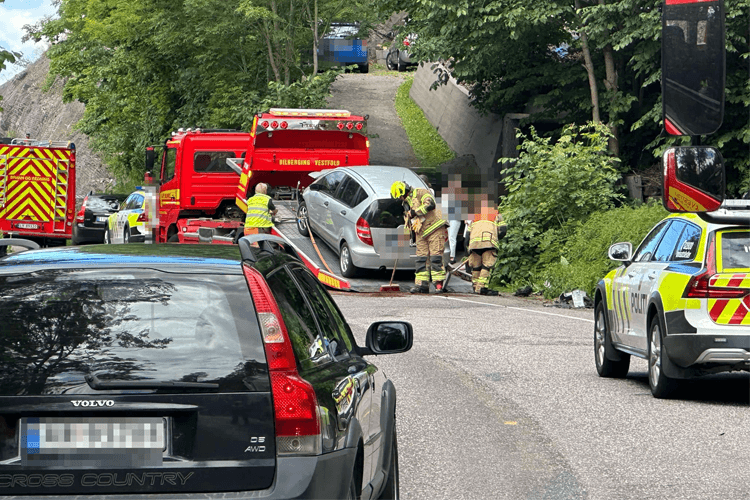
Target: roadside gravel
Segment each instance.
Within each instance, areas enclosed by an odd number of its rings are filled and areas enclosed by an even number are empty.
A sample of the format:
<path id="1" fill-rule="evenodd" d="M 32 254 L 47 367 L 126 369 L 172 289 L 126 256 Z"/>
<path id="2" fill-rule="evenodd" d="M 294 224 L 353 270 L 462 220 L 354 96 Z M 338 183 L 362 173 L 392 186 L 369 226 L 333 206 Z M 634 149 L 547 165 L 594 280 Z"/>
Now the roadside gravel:
<path id="1" fill-rule="evenodd" d="M 400 166 L 416 169 L 422 165 L 415 155 L 394 107 L 395 96 L 398 88 L 404 81 L 404 76 L 399 74 L 387 75 L 349 73 L 340 75 L 332 86 L 332 95 L 328 101 L 329 107 L 336 109 L 346 109 L 357 115 L 369 115 L 367 127 L 370 140 L 370 164 Z"/>

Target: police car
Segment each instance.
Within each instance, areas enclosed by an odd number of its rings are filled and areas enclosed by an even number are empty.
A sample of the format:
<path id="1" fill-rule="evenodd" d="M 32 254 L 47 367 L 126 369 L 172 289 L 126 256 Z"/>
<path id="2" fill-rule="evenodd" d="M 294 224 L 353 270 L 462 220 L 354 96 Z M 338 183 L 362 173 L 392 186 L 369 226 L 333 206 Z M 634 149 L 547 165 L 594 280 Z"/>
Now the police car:
<path id="1" fill-rule="evenodd" d="M 707 213 L 674 213 L 658 223 L 633 253 L 630 242 L 613 244 L 609 250 L 609 258 L 623 264 L 599 282 L 595 295 L 595 360 L 598 374 L 603 377 L 626 377 L 631 355 L 647 359 L 649 384 L 653 395 L 661 399 L 673 395 L 679 380 L 705 374 L 735 370 L 750 371 L 750 211 L 745 200 L 736 204 L 740 209 L 732 208 L 729 200 L 720 209 Z M 666 182 L 664 195 L 669 198 L 668 210 L 676 204 L 683 209 L 696 201 Z M 705 207 L 701 206 L 694 211 L 699 212 Z M 696 190 L 696 197 L 704 195 Z"/>
<path id="2" fill-rule="evenodd" d="M 111 244 L 138 242 L 145 242 L 150 234 L 150 222 L 152 218 L 149 214 L 150 207 L 154 206 L 154 195 L 144 188 L 137 188 L 137 190 L 130 194 L 123 203 L 119 211 L 109 216 L 107 226 L 105 242 Z"/>

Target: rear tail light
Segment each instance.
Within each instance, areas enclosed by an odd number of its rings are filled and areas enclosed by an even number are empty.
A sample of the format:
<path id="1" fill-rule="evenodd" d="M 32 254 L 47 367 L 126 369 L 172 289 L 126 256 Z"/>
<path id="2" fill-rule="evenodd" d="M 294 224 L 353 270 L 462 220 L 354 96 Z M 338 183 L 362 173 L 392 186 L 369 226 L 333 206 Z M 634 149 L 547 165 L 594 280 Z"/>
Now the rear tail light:
<path id="1" fill-rule="evenodd" d="M 741 289 L 712 286 L 715 281 L 714 277 L 717 273 L 716 264 L 716 242 L 715 233 L 710 233 L 708 239 L 708 248 L 706 258 L 706 267 L 704 271 L 692 277 L 689 281 L 683 294 L 683 298 L 720 299 L 726 299 L 741 298 L 747 295 L 750 291 L 746 289 Z"/>
<path id="2" fill-rule="evenodd" d="M 362 242 L 370 246 L 374 246 L 370 225 L 364 218 L 360 217 L 356 223 L 356 231 L 357 235 Z"/>
<path id="3" fill-rule="evenodd" d="M 261 123 L 261 126 L 264 128 L 268 128 L 269 124 L 270 123 L 266 120 Z"/>
<path id="4" fill-rule="evenodd" d="M 278 123 L 277 121 L 273 121 L 271 124 L 271 128 L 275 128 L 274 129 L 278 127 Z"/>
<path id="5" fill-rule="evenodd" d="M 362 130 L 363 126 L 364 125 L 360 122 L 358 122 L 355 127 L 357 131 Z"/>
<path id="6" fill-rule="evenodd" d="M 85 218 L 85 212 L 88 199 L 88 196 L 85 196 L 80 209 L 75 218 L 76 222 L 81 223 L 83 223 Z"/>
<path id="7" fill-rule="evenodd" d="M 280 124 L 281 129 L 287 129 L 288 125 L 289 124 L 285 121 L 282 121 Z"/>
<path id="8" fill-rule="evenodd" d="M 141 213 L 140 213 L 137 219 L 137 223 L 138 222 L 144 223 L 148 221 L 147 220 L 146 212 L 145 211 Z"/>
<path id="9" fill-rule="evenodd" d="M 277 304 L 265 280 L 257 270 L 246 266 L 244 272 L 252 294 L 261 327 L 270 376 L 274 408 L 277 454 L 282 455 L 319 455 L 322 451 L 322 438 L 317 399 L 315 392 L 311 384 L 300 377 L 296 367 L 296 361 L 290 339 Z"/>
<path id="10" fill-rule="evenodd" d="M 339 130 L 343 130 L 344 126 L 344 123 L 342 122 L 338 122 L 337 125 L 336 125 Z"/>
<path id="11" fill-rule="evenodd" d="M 346 128 L 349 130 L 352 130 L 354 126 L 355 125 L 351 122 L 349 122 L 346 124 Z"/>

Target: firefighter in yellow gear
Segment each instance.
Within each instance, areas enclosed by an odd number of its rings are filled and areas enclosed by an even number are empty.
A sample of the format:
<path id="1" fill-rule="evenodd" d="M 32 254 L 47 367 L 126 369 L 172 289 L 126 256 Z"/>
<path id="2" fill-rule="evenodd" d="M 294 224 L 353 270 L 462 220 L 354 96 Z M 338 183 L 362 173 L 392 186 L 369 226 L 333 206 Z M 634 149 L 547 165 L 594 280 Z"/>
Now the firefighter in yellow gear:
<path id="1" fill-rule="evenodd" d="M 467 265 L 472 269 L 472 284 L 475 293 L 486 295 L 490 292 L 488 288 L 490 273 L 497 260 L 497 254 L 499 246 L 499 240 L 506 234 L 507 226 L 499 212 L 485 205 L 469 227 L 469 242 L 468 246 L 469 254 Z"/>
<path id="2" fill-rule="evenodd" d="M 434 285 L 437 293 L 444 293 L 443 284 L 446 278 L 446 272 L 443 262 L 443 255 L 447 238 L 447 222 L 443 217 L 430 190 L 423 188 L 413 188 L 402 181 L 395 181 L 391 187 L 391 194 L 392 198 L 401 200 L 404 205 L 406 222 L 410 229 L 414 231 L 416 244 L 415 286 L 408 291 L 412 293 L 429 293 L 429 284 L 431 280 Z"/>
<path id="3" fill-rule="evenodd" d="M 255 195 L 247 199 L 247 209 L 244 227 L 244 235 L 263 233 L 270 233 L 273 226 L 272 217 L 278 212 L 271 198 L 267 193 L 268 189 L 268 185 L 264 183 L 259 183 L 255 188 Z"/>

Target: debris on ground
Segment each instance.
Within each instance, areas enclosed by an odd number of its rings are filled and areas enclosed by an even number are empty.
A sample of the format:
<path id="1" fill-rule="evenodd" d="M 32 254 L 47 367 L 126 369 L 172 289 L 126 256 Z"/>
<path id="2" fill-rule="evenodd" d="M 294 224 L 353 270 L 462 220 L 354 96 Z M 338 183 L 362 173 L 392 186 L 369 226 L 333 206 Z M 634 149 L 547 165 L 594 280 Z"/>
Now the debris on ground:
<path id="1" fill-rule="evenodd" d="M 527 297 L 531 295 L 533 292 L 532 286 L 528 285 L 526 286 L 518 289 L 512 294 L 515 296 L 523 297 Z"/>
<path id="2" fill-rule="evenodd" d="M 594 308 L 594 303 L 587 295 L 585 291 L 579 290 L 578 289 L 570 292 L 564 292 L 557 298 L 551 302 L 543 304 L 549 307 L 574 308 Z"/>

